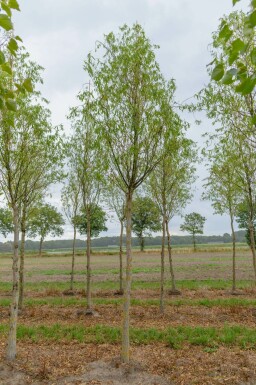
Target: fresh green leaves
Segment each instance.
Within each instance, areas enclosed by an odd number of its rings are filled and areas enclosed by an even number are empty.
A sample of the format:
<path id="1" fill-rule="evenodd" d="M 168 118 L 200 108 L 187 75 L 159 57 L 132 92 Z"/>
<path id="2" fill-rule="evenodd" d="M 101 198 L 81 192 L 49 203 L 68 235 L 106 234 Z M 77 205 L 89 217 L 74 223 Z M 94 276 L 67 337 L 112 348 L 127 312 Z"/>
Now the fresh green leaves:
<path id="1" fill-rule="evenodd" d="M 211 77 L 213 80 L 217 81 L 221 80 L 224 75 L 224 65 L 221 63 L 220 63 L 216 65 L 212 72 Z"/>
<path id="2" fill-rule="evenodd" d="M 9 16 L 5 14 L 0 14 L 0 28 L 1 26 L 4 30 L 9 31 L 13 29 L 13 25 L 11 20 Z"/>

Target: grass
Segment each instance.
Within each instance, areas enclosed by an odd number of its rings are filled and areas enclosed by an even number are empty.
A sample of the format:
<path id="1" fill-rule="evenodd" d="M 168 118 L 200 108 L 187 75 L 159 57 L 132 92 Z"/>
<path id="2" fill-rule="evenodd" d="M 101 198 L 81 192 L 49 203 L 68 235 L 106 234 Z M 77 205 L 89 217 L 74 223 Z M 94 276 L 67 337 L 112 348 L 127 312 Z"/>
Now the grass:
<path id="1" fill-rule="evenodd" d="M 191 345 L 202 346 L 210 348 L 215 348 L 222 345 L 227 346 L 238 346 L 243 349 L 256 349 L 256 330 L 240 326 L 231 326 L 227 325 L 222 328 L 208 327 L 191 327 L 183 326 L 168 328 L 164 330 L 158 330 L 154 328 L 146 329 L 139 329 L 131 328 L 130 332 L 131 342 L 137 345 L 156 343 L 163 343 L 172 348 L 179 349 L 186 343 Z M 80 325 L 63 326 L 59 324 L 55 324 L 51 326 L 40 325 L 36 326 L 32 326 L 18 325 L 17 337 L 20 340 L 28 339 L 35 342 L 42 340 L 60 341 L 70 341 L 74 340 L 79 342 L 88 343 L 106 343 L 115 344 L 120 342 L 121 336 L 120 328 L 116 327 L 111 327 L 103 325 L 97 325 L 90 327 L 84 327 Z M 0 325 L 0 334 L 5 335 L 7 332 L 7 325 Z"/>

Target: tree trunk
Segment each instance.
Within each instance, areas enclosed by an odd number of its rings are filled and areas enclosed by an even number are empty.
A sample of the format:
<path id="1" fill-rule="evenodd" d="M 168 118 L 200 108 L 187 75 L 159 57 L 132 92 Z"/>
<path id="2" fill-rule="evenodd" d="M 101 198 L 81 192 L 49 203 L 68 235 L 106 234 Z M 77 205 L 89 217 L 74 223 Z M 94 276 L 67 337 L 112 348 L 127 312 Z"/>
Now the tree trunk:
<path id="1" fill-rule="evenodd" d="M 71 275 L 70 286 L 70 290 L 73 290 L 74 282 L 74 273 L 75 257 L 75 253 L 76 237 L 76 226 L 74 226 L 74 232 L 73 243 L 72 260 Z"/>
<path id="2" fill-rule="evenodd" d="M 170 289 L 174 292 L 178 292 L 176 288 L 175 281 L 174 271 L 173 266 L 172 256 L 171 243 L 171 238 L 169 230 L 168 221 L 168 220 L 165 221 L 166 227 L 167 239 L 168 249 L 169 261 L 170 267 L 171 281 L 172 289 Z"/>
<path id="3" fill-rule="evenodd" d="M 196 252 L 196 244 L 195 235 L 193 232 L 192 236 L 193 242 L 193 251 Z"/>
<path id="4" fill-rule="evenodd" d="M 18 306 L 19 310 L 22 310 L 23 306 L 24 290 L 24 265 L 25 249 L 25 245 L 26 225 L 26 208 L 24 208 L 21 224 L 21 239 L 20 256 L 20 260 L 19 279 L 19 297 Z"/>
<path id="5" fill-rule="evenodd" d="M 123 317 L 122 340 L 122 347 L 121 358 L 124 363 L 129 363 L 130 357 L 130 345 L 129 334 L 130 312 L 131 289 L 132 271 L 132 247 L 131 243 L 132 207 L 132 191 L 129 191 L 126 196 L 126 272 L 124 286 L 124 296 Z"/>
<path id="6" fill-rule="evenodd" d="M 144 245 L 145 242 L 144 237 L 142 234 L 140 237 L 140 251 L 143 252 L 144 250 L 144 249 L 145 243 Z"/>
<path id="7" fill-rule="evenodd" d="M 44 240 L 42 236 L 40 240 L 39 253 L 39 257 L 42 257 L 42 250 L 43 240 Z"/>
<path id="8" fill-rule="evenodd" d="M 255 246 L 254 229 L 253 221 L 251 217 L 249 220 L 249 225 L 250 241 L 252 254 L 253 260 L 253 266 L 254 270 L 255 280 L 256 282 L 256 261 Z"/>
<path id="9" fill-rule="evenodd" d="M 17 329 L 18 307 L 18 271 L 19 253 L 18 249 L 19 245 L 19 210 L 16 204 L 13 207 L 14 238 L 13 262 L 12 267 L 13 282 L 12 295 L 12 302 L 10 308 L 10 317 L 8 339 L 6 357 L 9 360 L 14 360 L 16 356 L 16 339 Z"/>
<path id="10" fill-rule="evenodd" d="M 90 212 L 91 211 L 87 210 L 87 239 L 86 246 L 87 266 L 87 279 L 86 292 L 87 306 L 86 311 L 88 314 L 92 312 L 92 308 L 91 291 L 91 260 L 90 262 L 91 254 L 91 241 L 90 216 Z"/>
<path id="11" fill-rule="evenodd" d="M 123 221 L 121 221 L 120 239 L 119 244 L 120 244 L 119 255 L 120 270 L 119 273 L 119 288 L 120 294 L 123 294 L 123 261 L 122 257 L 123 253 Z"/>
<path id="12" fill-rule="evenodd" d="M 165 265 L 164 267 L 165 259 L 165 216 L 163 216 L 162 229 L 162 239 L 161 258 L 161 272 L 160 291 L 160 312 L 163 313 L 164 313 L 164 271 Z"/>
<path id="13" fill-rule="evenodd" d="M 231 221 L 232 239 L 232 252 L 233 250 L 232 259 L 232 291 L 235 292 L 236 290 L 236 239 L 233 222 L 234 222 L 233 216 L 231 213 Z"/>

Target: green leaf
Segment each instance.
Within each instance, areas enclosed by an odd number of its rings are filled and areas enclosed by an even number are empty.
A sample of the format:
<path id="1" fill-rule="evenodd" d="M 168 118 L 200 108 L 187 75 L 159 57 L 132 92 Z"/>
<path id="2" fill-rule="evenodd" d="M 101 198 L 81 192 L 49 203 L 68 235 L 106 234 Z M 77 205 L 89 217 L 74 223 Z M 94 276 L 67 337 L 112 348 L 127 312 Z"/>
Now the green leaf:
<path id="1" fill-rule="evenodd" d="M 236 86 L 235 90 L 243 95 L 247 95 L 252 92 L 256 84 L 256 79 L 252 78 L 246 78 L 246 80 L 245 80 L 238 85 Z"/>
<path id="2" fill-rule="evenodd" d="M 14 55 L 15 55 L 17 50 L 18 50 L 18 46 L 17 41 L 13 38 L 11 38 L 7 46 L 7 49 Z"/>
<path id="3" fill-rule="evenodd" d="M 239 55 L 239 52 L 237 51 L 232 51 L 231 53 L 230 51 L 229 60 L 228 58 L 229 65 L 232 65 L 237 59 Z"/>
<path id="4" fill-rule="evenodd" d="M 6 106 L 10 111 L 14 111 L 14 113 L 17 109 L 17 105 L 15 100 L 11 99 L 7 99 L 6 102 Z"/>
<path id="5" fill-rule="evenodd" d="M 217 65 L 213 70 L 211 75 L 211 79 L 215 80 L 216 81 L 220 81 L 224 74 L 224 68 L 223 63 L 222 65 L 221 63 Z"/>
<path id="6" fill-rule="evenodd" d="M 251 120 L 252 124 L 255 125 L 256 125 L 256 115 L 254 115 Z"/>
<path id="7" fill-rule="evenodd" d="M 9 17 L 13 16 L 12 15 L 12 14 L 11 10 L 9 6 L 2 2 L 1 4 L 1 8 L 6 12 Z"/>
<path id="8" fill-rule="evenodd" d="M 254 10 L 256 7 L 256 0 L 251 0 L 251 5 Z"/>
<path id="9" fill-rule="evenodd" d="M 242 51 L 245 47 L 245 43 L 239 38 L 238 38 L 232 42 L 231 47 L 231 53 L 234 52 L 238 52 Z"/>
<path id="10" fill-rule="evenodd" d="M 33 87 L 32 82 L 30 78 L 27 78 L 23 83 L 23 87 L 27 90 L 25 91 L 32 92 L 33 92 Z"/>
<path id="11" fill-rule="evenodd" d="M 12 75 L 12 70 L 9 64 L 8 63 L 4 63 L 2 66 L 2 70 L 10 75 Z"/>
<path id="12" fill-rule="evenodd" d="M 253 48 L 250 54 L 252 63 L 255 65 L 256 65 L 256 47 L 254 48 Z"/>
<path id="13" fill-rule="evenodd" d="M 16 35 L 18 36 L 15 36 L 15 40 L 18 41 L 23 42 L 23 41 L 20 36 Z"/>
<path id="14" fill-rule="evenodd" d="M 17 0 L 9 0 L 8 4 L 10 8 L 15 9 L 19 11 L 20 11 L 20 8 L 18 3 Z"/>
<path id="15" fill-rule="evenodd" d="M 0 27 L 1 27 L 7 31 L 11 30 L 13 29 L 13 25 L 11 19 L 5 14 L 0 14 Z"/>
<path id="16" fill-rule="evenodd" d="M 249 16 L 249 22 L 251 26 L 251 27 L 255 27 L 256 25 L 256 10 L 252 12 Z"/>
<path id="17" fill-rule="evenodd" d="M 222 84 L 228 85 L 233 83 L 234 81 L 234 77 L 237 73 L 237 70 L 236 69 L 232 69 L 228 71 L 227 71 L 224 76 L 222 80 Z"/>
<path id="18" fill-rule="evenodd" d="M 223 39 L 227 42 L 232 35 L 233 34 L 232 29 L 231 31 L 229 27 L 226 23 L 223 28 L 221 30 L 219 34 L 219 38 L 222 39 Z"/>
<path id="19" fill-rule="evenodd" d="M 232 0 L 233 4 L 233 6 L 238 2 L 241 0 Z"/>
<path id="20" fill-rule="evenodd" d="M 5 62 L 5 57 L 3 52 L 1 50 L 0 53 L 0 65 L 4 64 Z"/>

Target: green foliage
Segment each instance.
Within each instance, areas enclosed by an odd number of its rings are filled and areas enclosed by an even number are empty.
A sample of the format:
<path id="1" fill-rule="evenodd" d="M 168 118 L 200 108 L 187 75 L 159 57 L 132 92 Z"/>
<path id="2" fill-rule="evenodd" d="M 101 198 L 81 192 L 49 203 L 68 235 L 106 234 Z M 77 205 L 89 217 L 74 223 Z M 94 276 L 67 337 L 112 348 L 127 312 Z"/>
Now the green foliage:
<path id="1" fill-rule="evenodd" d="M 6 208 L 0 208 L 0 233 L 4 235 L 5 238 L 8 234 L 13 232 L 13 221 L 12 212 L 10 209 Z"/>
<path id="2" fill-rule="evenodd" d="M 94 205 L 93 204 L 86 208 L 89 209 L 90 213 L 90 227 L 91 235 L 92 237 L 96 237 L 101 233 L 99 232 L 107 231 L 106 223 L 107 221 L 107 216 L 105 211 L 98 205 Z M 82 209 L 80 215 L 76 215 L 73 220 L 73 223 L 75 223 L 80 234 L 86 234 L 87 232 L 87 215 L 84 209 Z"/>
<path id="3" fill-rule="evenodd" d="M 150 232 L 156 232 L 161 230 L 161 219 L 159 210 L 156 204 L 148 197 L 138 197 L 133 201 L 132 224 L 132 230 L 141 240 L 146 234 L 150 236 Z M 144 244 L 141 248 L 144 249 Z"/>
<path id="4" fill-rule="evenodd" d="M 236 220 L 239 226 L 239 228 L 247 230 L 246 231 L 245 235 L 248 246 L 249 245 L 251 245 L 250 233 L 249 224 L 250 215 L 250 211 L 246 202 L 242 202 L 238 207 L 237 213 L 236 216 Z M 254 233 L 254 237 L 256 243 L 256 204 L 254 204 L 254 216 L 253 221 Z"/>
<path id="5" fill-rule="evenodd" d="M 195 251 L 195 235 L 198 234 L 203 234 L 203 229 L 206 218 L 202 216 L 198 213 L 192 212 L 194 213 L 192 213 L 185 215 L 185 219 L 183 224 L 180 227 L 181 230 L 190 233 L 192 236 L 193 237 L 194 249 Z"/>
<path id="6" fill-rule="evenodd" d="M 41 239 L 45 239 L 46 236 L 51 235 L 52 237 L 59 236 L 63 234 L 63 226 L 65 223 L 61 214 L 57 211 L 55 207 L 49 204 L 39 204 L 35 207 L 32 207 L 29 212 L 27 225 L 28 231 L 28 236 L 33 237 L 40 236 Z"/>

